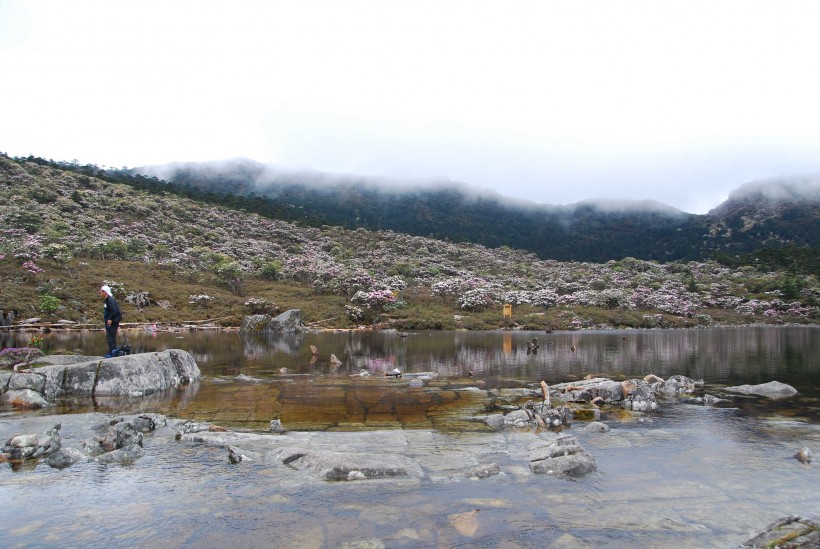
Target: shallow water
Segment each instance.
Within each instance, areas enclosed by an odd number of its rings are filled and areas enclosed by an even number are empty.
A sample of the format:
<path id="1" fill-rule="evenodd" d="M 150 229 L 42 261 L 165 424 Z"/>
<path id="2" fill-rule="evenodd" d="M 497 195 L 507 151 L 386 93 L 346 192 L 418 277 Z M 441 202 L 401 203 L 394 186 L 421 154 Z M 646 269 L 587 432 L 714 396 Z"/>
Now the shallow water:
<path id="1" fill-rule="evenodd" d="M 65 402 L 58 411 L 79 414 L 119 411 L 153 411 L 241 428 L 264 429 L 272 417 L 297 430 L 421 429 L 437 433 L 445 444 L 484 447 L 486 461 L 498 462 L 504 474 L 484 480 L 440 483 L 433 480 L 293 483 L 262 464 L 228 465 L 224 450 L 145 437 L 145 456 L 130 466 L 79 463 L 61 472 L 42 464 L 19 471 L 0 465 L 0 538 L 6 547 L 85 546 L 214 547 L 240 543 L 243 547 L 337 547 L 373 539 L 387 547 L 554 547 L 616 546 L 667 547 L 734 547 L 779 516 L 820 514 L 820 474 L 816 463 L 804 466 L 790 456 L 802 446 L 820 452 L 820 330 L 814 327 L 560 333 L 457 332 L 410 334 L 308 334 L 303 337 L 265 338 L 218 332 L 128 333 L 131 344 L 138 352 L 180 347 L 193 353 L 205 378 L 184 390 L 139 399 Z M 616 378 L 679 374 L 704 379 L 707 392 L 718 393 L 723 386 L 777 380 L 795 386 L 801 394 L 784 402 L 745 397 L 726 409 L 667 402 L 654 414 L 613 413 L 603 417 L 613 430 L 604 434 L 585 433 L 578 422 L 569 430 L 597 460 L 598 472 L 575 480 L 532 475 L 498 446 L 496 436 L 465 419 L 483 410 L 488 398 L 482 389 L 536 387 L 541 378 L 551 383 L 578 379 L 591 372 Z M 42 432 L 54 422 L 47 414 L 0 414 L 0 438 L 6 439 L 24 425 L 28 432 Z M 47 346 L 102 353 L 103 333 L 49 334 Z M 394 367 L 406 372 L 433 371 L 439 375 L 419 389 L 382 375 Z M 65 446 L 88 437 L 88 433 L 67 423 L 62 432 Z M 526 341 L 538 338 L 538 354 L 527 353 Z M 333 352 L 343 363 L 335 371 L 328 360 Z M 363 367 L 373 373 L 369 378 L 353 377 Z M 314 361 L 309 345 L 320 349 Z"/>

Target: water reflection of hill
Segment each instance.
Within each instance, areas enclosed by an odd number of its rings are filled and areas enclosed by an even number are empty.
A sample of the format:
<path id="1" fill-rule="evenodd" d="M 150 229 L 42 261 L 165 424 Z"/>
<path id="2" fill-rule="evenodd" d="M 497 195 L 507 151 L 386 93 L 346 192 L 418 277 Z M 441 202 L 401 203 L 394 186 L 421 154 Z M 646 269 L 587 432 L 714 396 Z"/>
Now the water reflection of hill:
<path id="1" fill-rule="evenodd" d="M 406 384 L 384 383 L 384 373 L 395 368 L 405 372 L 435 372 L 442 392 L 453 389 L 447 385 L 468 383 L 482 388 L 535 385 L 542 379 L 550 383 L 573 380 L 594 373 L 616 378 L 641 377 L 651 372 L 665 378 L 676 373 L 703 380 L 712 386 L 779 381 L 798 387 L 802 398 L 820 399 L 820 328 L 799 326 L 779 328 L 763 327 L 680 330 L 644 330 L 552 333 L 518 332 L 446 332 L 414 333 L 404 337 L 389 333 L 369 332 L 314 333 L 282 336 L 243 336 L 234 332 L 196 331 L 173 333 L 128 332 L 128 337 L 135 352 L 182 348 L 193 354 L 206 379 L 192 398 L 182 400 L 173 395 L 170 403 L 155 402 L 162 409 L 240 423 L 266 421 L 285 413 L 296 425 L 303 419 L 314 425 L 361 423 L 396 426 L 424 423 L 429 428 L 433 410 L 476 404 L 443 392 L 432 401 L 426 396 L 408 400 Z M 105 343 L 101 332 L 47 334 L 46 348 L 80 349 L 87 354 L 101 354 Z M 372 374 L 370 380 L 350 378 L 364 368 Z M 529 352 L 527 342 L 536 337 L 539 347 L 536 353 Z M 330 363 L 331 353 L 343 362 L 339 367 Z M 240 375 L 261 380 L 257 383 L 246 383 Z M 157 395 L 143 403 L 165 398 Z M 320 351 L 314 357 L 311 345 Z"/>

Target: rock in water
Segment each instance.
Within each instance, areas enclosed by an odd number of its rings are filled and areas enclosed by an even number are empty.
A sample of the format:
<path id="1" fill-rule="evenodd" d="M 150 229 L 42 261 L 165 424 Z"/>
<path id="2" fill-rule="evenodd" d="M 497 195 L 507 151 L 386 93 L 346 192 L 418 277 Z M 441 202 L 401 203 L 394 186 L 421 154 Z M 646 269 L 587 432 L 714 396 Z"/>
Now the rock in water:
<path id="1" fill-rule="evenodd" d="M 792 456 L 803 463 L 810 463 L 812 460 L 812 454 L 809 448 L 804 447 L 799 451 Z"/>
<path id="2" fill-rule="evenodd" d="M 55 453 L 61 448 L 61 441 L 59 433 L 62 425 L 58 423 L 43 434 L 32 434 L 28 435 L 22 434 L 15 435 L 8 440 L 2 449 L 2 454 L 10 459 L 22 459 L 37 458 Z"/>
<path id="3" fill-rule="evenodd" d="M 242 453 L 240 449 L 234 446 L 229 446 L 229 452 L 228 459 L 231 464 L 237 464 L 247 460 L 250 461 L 250 459 Z"/>
<path id="4" fill-rule="evenodd" d="M 773 399 L 787 398 L 796 395 L 798 391 L 791 386 L 777 381 L 772 381 L 768 383 L 756 385 L 744 385 L 728 387 L 725 388 L 726 391 L 740 394 L 761 396 Z"/>
<path id="5" fill-rule="evenodd" d="M 69 466 L 86 457 L 84 453 L 79 450 L 72 448 L 63 448 L 47 458 L 46 463 L 53 468 L 61 469 Z"/>
<path id="6" fill-rule="evenodd" d="M 479 522 L 477 516 L 480 510 L 476 509 L 468 512 L 452 514 L 448 516 L 448 521 L 453 528 L 460 534 L 467 537 L 474 537 L 479 527 Z"/>
<path id="7" fill-rule="evenodd" d="M 529 467 L 531 472 L 538 474 L 546 474 L 568 476 L 582 476 L 595 471 L 597 467 L 596 461 L 592 455 L 579 445 L 574 437 L 567 437 L 547 446 L 532 448 L 529 453 Z"/>

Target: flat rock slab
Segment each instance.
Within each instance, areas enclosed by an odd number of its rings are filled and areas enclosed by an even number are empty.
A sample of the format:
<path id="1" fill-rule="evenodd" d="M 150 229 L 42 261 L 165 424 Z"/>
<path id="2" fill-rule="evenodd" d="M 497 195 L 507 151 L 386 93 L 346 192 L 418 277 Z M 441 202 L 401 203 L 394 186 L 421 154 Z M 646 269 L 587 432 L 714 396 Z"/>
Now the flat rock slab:
<path id="1" fill-rule="evenodd" d="M 546 431 L 538 435 L 529 432 L 448 434 L 428 431 L 405 431 L 399 430 L 356 432 L 288 432 L 284 434 L 204 431 L 179 434 L 178 440 L 222 447 L 234 456 L 232 463 L 241 462 L 282 468 L 282 474 L 303 473 L 305 478 L 323 481 L 386 479 L 414 481 L 424 477 L 439 482 L 455 482 L 470 479 L 482 480 L 504 475 L 508 470 L 527 471 L 531 474 L 545 473 L 566 476 L 579 476 L 595 470 L 595 459 L 575 443 L 559 442 L 561 435 Z M 534 455 L 533 447 L 541 448 L 552 446 L 541 455 Z M 490 462 L 500 456 L 505 456 L 504 462 Z M 539 466 L 527 467 L 534 461 L 543 461 Z"/>
<path id="2" fill-rule="evenodd" d="M 799 392 L 791 386 L 777 381 L 772 381 L 764 384 L 752 385 L 745 385 L 726 387 L 724 391 L 746 395 L 756 395 L 774 399 L 787 398 L 795 395 Z"/>
<path id="3" fill-rule="evenodd" d="M 304 453 L 297 451 L 285 452 L 282 456 L 283 463 L 300 470 L 313 472 L 321 479 L 330 481 L 357 480 L 397 477 L 412 477 L 417 478 L 422 476 L 422 469 L 415 461 L 405 456 L 394 454 L 362 454 L 311 450 Z"/>
<path id="4" fill-rule="evenodd" d="M 47 355 L 37 359 L 32 363 L 33 367 L 45 365 L 67 365 L 102 360 L 103 356 L 85 355 Z"/>

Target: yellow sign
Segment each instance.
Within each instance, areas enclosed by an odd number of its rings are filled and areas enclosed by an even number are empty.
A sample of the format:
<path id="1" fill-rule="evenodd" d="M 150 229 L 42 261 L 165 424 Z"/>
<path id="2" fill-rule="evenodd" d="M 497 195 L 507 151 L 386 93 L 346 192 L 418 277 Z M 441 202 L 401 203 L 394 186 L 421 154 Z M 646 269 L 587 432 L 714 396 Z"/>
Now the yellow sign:
<path id="1" fill-rule="evenodd" d="M 512 304 L 504 304 L 503 307 L 503 317 L 506 318 L 512 318 Z"/>

